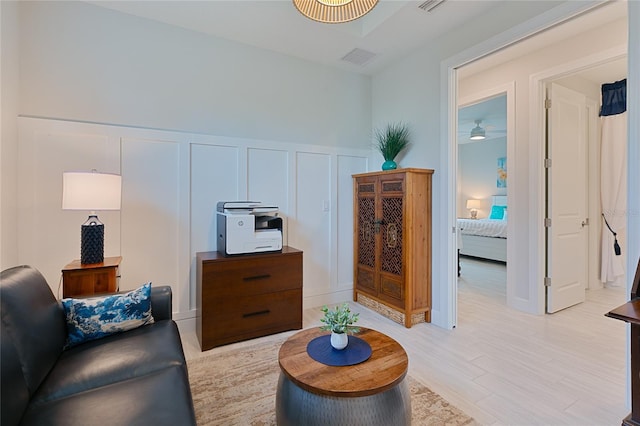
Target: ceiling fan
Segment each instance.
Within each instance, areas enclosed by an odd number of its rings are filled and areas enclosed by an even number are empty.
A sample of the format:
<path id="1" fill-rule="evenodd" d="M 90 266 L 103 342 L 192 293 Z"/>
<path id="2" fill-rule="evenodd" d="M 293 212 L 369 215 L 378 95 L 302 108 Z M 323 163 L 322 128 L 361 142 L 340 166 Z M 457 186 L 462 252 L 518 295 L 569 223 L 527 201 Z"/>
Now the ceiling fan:
<path id="1" fill-rule="evenodd" d="M 479 119 L 476 119 L 475 122 L 476 126 L 471 130 L 469 139 L 472 140 L 482 140 L 486 138 L 486 130 L 479 125 L 483 121 Z"/>

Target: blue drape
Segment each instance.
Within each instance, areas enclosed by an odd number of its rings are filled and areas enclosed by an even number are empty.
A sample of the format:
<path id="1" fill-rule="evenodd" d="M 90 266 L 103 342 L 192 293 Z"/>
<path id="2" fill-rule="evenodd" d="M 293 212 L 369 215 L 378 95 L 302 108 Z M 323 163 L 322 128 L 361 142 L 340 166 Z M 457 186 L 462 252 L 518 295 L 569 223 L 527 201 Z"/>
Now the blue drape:
<path id="1" fill-rule="evenodd" d="M 623 113 L 626 111 L 626 84 L 627 80 L 623 79 L 614 83 L 603 84 L 601 88 L 602 98 L 602 104 L 600 112 L 600 116 L 604 116 L 615 115 Z"/>

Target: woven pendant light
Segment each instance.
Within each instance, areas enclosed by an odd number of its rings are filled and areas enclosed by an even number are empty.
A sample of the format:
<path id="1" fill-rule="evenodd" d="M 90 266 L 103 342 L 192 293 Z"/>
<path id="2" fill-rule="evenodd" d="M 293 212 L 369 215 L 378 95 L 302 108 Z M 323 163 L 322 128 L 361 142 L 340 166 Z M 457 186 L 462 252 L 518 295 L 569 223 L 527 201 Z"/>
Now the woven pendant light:
<path id="1" fill-rule="evenodd" d="M 379 0 L 293 0 L 294 5 L 298 9 L 300 13 L 313 20 L 324 23 L 342 23 L 351 21 L 359 18 L 363 16 L 374 8 Z"/>

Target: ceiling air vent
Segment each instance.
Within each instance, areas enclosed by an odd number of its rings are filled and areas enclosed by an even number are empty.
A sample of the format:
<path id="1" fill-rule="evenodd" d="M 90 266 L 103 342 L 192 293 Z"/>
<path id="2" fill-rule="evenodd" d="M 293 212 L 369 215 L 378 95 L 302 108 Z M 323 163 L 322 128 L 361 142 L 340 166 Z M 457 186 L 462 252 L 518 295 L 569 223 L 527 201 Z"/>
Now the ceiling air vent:
<path id="1" fill-rule="evenodd" d="M 354 48 L 353 50 L 348 53 L 343 57 L 341 59 L 345 61 L 356 65 L 363 66 L 376 56 L 375 53 L 358 48 Z"/>
<path id="2" fill-rule="evenodd" d="M 432 12 L 433 10 L 442 4 L 446 0 L 428 0 L 418 5 L 419 8 L 428 12 Z"/>

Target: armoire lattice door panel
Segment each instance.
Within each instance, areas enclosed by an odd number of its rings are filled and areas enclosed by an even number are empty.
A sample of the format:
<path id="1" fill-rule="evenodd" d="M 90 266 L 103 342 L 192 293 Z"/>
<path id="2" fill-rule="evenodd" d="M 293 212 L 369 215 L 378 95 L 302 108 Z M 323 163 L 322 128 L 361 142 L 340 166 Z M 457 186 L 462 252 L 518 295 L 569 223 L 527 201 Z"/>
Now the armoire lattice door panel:
<path id="1" fill-rule="evenodd" d="M 354 176 L 354 300 L 408 327 L 416 323 L 430 321 L 431 298 L 431 182 L 432 170 L 411 168 L 359 174 Z"/>
<path id="2" fill-rule="evenodd" d="M 372 197 L 363 197 L 358 200 L 358 219 L 359 239 L 358 245 L 360 249 L 358 253 L 358 263 L 369 267 L 374 268 L 375 264 L 375 232 L 374 228 L 375 214 L 375 199 Z"/>
<path id="3" fill-rule="evenodd" d="M 376 214 L 375 196 L 376 190 L 376 185 L 375 181 L 364 181 L 359 184 L 358 191 L 360 195 L 357 200 L 357 204 L 356 209 L 358 212 L 356 229 L 358 230 L 357 235 L 357 244 L 359 248 L 356 260 L 356 268 L 358 268 L 357 279 L 354 283 L 355 287 L 367 292 L 373 293 L 377 293 L 377 281 L 375 280 L 376 252 L 376 241 L 377 239 L 375 222 Z"/>
<path id="4" fill-rule="evenodd" d="M 400 276 L 402 275 L 402 231 L 403 225 L 402 204 L 402 197 L 382 197 L 382 222 L 381 265 L 381 271 Z"/>

